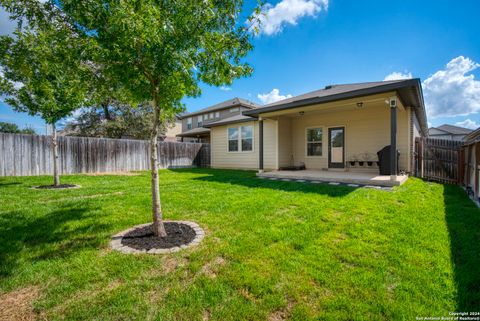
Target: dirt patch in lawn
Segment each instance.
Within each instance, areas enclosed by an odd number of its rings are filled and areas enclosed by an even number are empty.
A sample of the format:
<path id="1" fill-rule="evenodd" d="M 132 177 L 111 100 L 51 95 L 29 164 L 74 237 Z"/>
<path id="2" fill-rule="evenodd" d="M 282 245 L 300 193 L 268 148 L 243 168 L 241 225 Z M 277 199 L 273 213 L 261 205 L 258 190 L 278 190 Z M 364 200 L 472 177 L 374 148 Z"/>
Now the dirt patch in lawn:
<path id="1" fill-rule="evenodd" d="M 268 316 L 267 320 L 270 321 L 280 321 L 287 320 L 290 316 L 292 310 L 294 306 L 294 302 L 292 300 L 288 300 L 287 306 L 282 309 L 281 309 L 274 311 Z"/>
<path id="2" fill-rule="evenodd" d="M 121 243 L 125 246 L 138 250 L 163 249 L 167 249 L 187 244 L 191 242 L 195 238 L 196 234 L 193 228 L 185 224 L 174 222 L 164 222 L 164 224 L 167 236 L 163 238 L 155 236 L 153 232 L 152 225 L 143 226 L 129 232 L 123 236 Z"/>
<path id="3" fill-rule="evenodd" d="M 6 293 L 0 294 L 0 320 L 20 321 L 28 321 L 37 319 L 37 314 L 35 313 L 33 305 L 33 301 L 38 298 L 39 294 L 39 289 L 36 287 L 29 287 Z"/>
<path id="4" fill-rule="evenodd" d="M 205 275 L 210 278 L 216 278 L 217 274 L 222 266 L 226 265 L 226 263 L 227 263 L 225 259 L 221 257 L 216 258 L 210 262 L 209 262 L 203 266 L 201 272 Z"/>

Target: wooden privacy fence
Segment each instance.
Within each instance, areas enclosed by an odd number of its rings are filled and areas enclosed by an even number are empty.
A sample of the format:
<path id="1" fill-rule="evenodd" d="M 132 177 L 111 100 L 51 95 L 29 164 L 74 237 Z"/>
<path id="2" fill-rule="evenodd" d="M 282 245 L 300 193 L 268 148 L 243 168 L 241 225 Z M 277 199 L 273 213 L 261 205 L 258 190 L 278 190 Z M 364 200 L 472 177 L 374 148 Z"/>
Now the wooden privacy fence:
<path id="1" fill-rule="evenodd" d="M 463 157 L 462 147 L 463 142 L 443 139 L 425 138 L 416 138 L 415 145 L 415 172 L 416 176 L 429 180 L 436 181 L 443 183 L 460 184 L 462 183 L 463 175 L 463 167 L 462 169 Z"/>
<path id="2" fill-rule="evenodd" d="M 58 137 L 59 163 L 61 174 L 87 173 L 116 172 L 150 169 L 150 145 L 148 141 L 138 140 L 74 137 Z M 51 136 L 45 136 L 10 134 L 0 134 L 0 176 L 15 176 L 48 175 L 53 173 L 53 168 L 51 144 Z M 199 167 L 210 167 L 210 148 L 209 144 L 170 142 L 159 142 L 159 158 L 160 168 Z"/>

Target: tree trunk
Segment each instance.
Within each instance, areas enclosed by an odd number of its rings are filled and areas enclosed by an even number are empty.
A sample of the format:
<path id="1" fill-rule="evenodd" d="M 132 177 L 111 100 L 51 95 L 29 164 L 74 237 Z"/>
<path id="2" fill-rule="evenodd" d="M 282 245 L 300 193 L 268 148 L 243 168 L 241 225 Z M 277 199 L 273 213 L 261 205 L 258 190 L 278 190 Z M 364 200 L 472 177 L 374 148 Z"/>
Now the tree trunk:
<path id="1" fill-rule="evenodd" d="M 152 198 L 153 231 L 156 236 L 161 237 L 166 237 L 166 233 L 163 222 L 162 217 L 161 205 L 159 188 L 158 167 L 158 136 L 160 121 L 160 112 L 157 99 L 155 96 L 152 102 L 152 106 L 154 111 L 154 115 L 153 126 L 150 143 L 151 145 L 151 176 Z"/>
<path id="2" fill-rule="evenodd" d="M 105 118 L 107 121 L 111 121 L 112 120 L 109 110 L 109 102 L 108 100 L 103 102 L 102 101 L 101 106 L 104 112 Z"/>
<path id="3" fill-rule="evenodd" d="M 52 138 L 53 158 L 53 170 L 54 186 L 56 186 L 60 185 L 60 180 L 58 170 L 58 153 L 57 138 L 57 134 L 55 124 L 52 124 Z"/>

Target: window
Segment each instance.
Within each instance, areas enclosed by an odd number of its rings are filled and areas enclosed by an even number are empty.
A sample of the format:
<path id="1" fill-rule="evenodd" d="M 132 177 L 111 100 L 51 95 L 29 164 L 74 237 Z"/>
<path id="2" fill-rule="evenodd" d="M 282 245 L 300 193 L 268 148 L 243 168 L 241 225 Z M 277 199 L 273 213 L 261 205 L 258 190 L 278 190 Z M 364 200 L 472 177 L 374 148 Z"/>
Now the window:
<path id="1" fill-rule="evenodd" d="M 239 107 L 233 107 L 235 108 L 230 108 L 230 112 L 238 112 L 240 110 Z"/>
<path id="2" fill-rule="evenodd" d="M 215 118 L 220 118 L 220 112 L 215 112 Z"/>
<path id="3" fill-rule="evenodd" d="M 241 145 L 242 151 L 252 151 L 253 149 L 253 126 L 242 126 L 241 129 Z"/>
<path id="4" fill-rule="evenodd" d="M 188 130 L 192 129 L 192 119 L 191 117 L 187 119 L 187 128 Z"/>
<path id="5" fill-rule="evenodd" d="M 210 113 L 209 117 L 210 119 L 214 119 L 214 113 Z"/>
<path id="6" fill-rule="evenodd" d="M 308 128 L 307 131 L 307 156 L 322 156 L 322 128 Z"/>
<path id="7" fill-rule="evenodd" d="M 240 151 L 244 152 L 253 151 L 253 126 L 246 126 L 234 127 L 228 128 L 228 152 L 236 152 Z"/>
<path id="8" fill-rule="evenodd" d="M 198 127 L 202 127 L 203 123 L 203 115 L 199 115 L 197 118 L 197 123 Z"/>
<path id="9" fill-rule="evenodd" d="M 238 151 L 238 136 L 239 138 L 238 132 L 238 128 L 234 127 L 235 128 L 228 128 L 228 151 L 230 152 L 234 152 Z"/>

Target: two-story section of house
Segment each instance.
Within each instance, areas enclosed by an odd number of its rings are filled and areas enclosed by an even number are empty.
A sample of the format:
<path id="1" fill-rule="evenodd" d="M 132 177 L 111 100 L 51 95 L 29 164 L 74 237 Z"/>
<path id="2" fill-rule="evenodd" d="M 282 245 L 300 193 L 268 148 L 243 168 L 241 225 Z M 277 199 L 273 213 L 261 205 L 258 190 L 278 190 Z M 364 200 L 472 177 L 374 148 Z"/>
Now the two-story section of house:
<path id="1" fill-rule="evenodd" d="M 195 142 L 210 143 L 210 129 L 203 126 L 222 120 L 234 119 L 237 117 L 241 116 L 243 111 L 260 107 L 261 106 L 242 98 L 234 98 L 197 111 L 180 115 L 179 118 L 182 123 L 182 132 L 176 135 L 184 142 Z"/>

